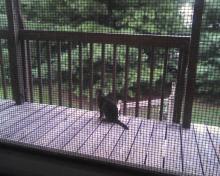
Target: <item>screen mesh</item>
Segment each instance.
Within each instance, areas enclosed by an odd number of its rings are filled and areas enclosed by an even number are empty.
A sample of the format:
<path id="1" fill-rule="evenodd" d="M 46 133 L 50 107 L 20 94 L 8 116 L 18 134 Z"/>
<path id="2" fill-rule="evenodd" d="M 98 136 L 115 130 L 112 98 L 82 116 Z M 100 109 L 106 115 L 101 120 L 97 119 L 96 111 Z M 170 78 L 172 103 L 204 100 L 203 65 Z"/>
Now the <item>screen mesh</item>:
<path id="1" fill-rule="evenodd" d="M 191 31 L 193 23 L 192 19 L 194 11 L 194 0 L 160 0 L 156 1 L 152 0 L 91 0 L 20 0 L 20 9 L 16 7 L 16 1 L 0 1 L 0 8 L 0 136 L 2 142 L 14 142 L 29 147 L 63 153 L 67 155 L 80 156 L 90 159 L 101 159 L 107 162 L 118 163 L 147 170 L 151 169 L 178 174 L 199 175 L 220 175 L 219 153 L 220 121 L 219 99 L 220 65 L 220 2 L 216 0 L 209 0 L 205 2 L 202 18 L 201 35 L 199 43 L 199 52 L 197 68 L 196 87 L 192 110 L 192 120 L 190 128 L 186 129 L 182 127 L 184 109 L 186 84 L 188 70 L 188 55 L 190 48 Z M 26 101 L 21 105 L 15 105 L 16 95 Z M 9 33 L 18 30 L 13 36 L 19 34 L 19 40 L 14 40 Z M 7 12 L 9 20 L 15 20 L 16 28 L 7 23 Z M 13 8 L 14 16 L 10 17 L 10 2 L 14 3 Z M 22 86 L 18 87 L 13 81 L 18 82 L 22 79 Z M 18 75 L 18 70 L 22 70 L 22 75 Z M 15 13 L 20 11 L 21 16 Z M 18 76 L 18 81 L 13 78 Z M 23 24 L 25 30 L 21 30 Z"/>

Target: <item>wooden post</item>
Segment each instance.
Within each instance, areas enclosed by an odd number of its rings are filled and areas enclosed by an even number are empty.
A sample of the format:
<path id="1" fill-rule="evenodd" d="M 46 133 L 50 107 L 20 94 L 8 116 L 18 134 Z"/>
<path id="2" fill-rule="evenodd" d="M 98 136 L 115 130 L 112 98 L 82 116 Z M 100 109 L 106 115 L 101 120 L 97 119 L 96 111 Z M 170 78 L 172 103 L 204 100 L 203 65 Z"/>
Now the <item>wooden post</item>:
<path id="1" fill-rule="evenodd" d="M 82 109 L 83 105 L 83 64 L 82 49 L 82 44 L 83 43 L 79 42 L 79 65 L 80 71 L 79 78 L 80 82 L 79 80 L 80 90 L 80 91 L 79 98 L 80 96 L 79 101 L 79 108 Z"/>
<path id="2" fill-rule="evenodd" d="M 16 104 L 20 104 L 24 103 L 25 99 L 24 88 L 23 71 L 22 54 L 22 45 L 21 40 L 19 40 L 20 17 L 20 16 L 18 0 L 6 0 L 7 13 L 8 23 L 8 30 L 10 35 L 8 37 L 8 45 L 9 55 L 10 71 L 11 75 L 12 89 L 13 99 L 15 100 Z"/>
<path id="3" fill-rule="evenodd" d="M 179 52 L 178 67 L 177 80 L 176 84 L 176 88 L 174 102 L 173 118 L 173 122 L 176 123 L 180 123 L 181 115 L 181 108 L 182 102 L 181 104 L 180 97 L 182 96 L 181 93 L 181 86 L 180 86 L 183 80 L 181 80 L 181 76 L 182 64 L 183 52 L 181 48 Z"/>
<path id="4" fill-rule="evenodd" d="M 136 100 L 135 111 L 135 117 L 138 117 L 139 115 L 139 109 L 140 93 L 140 88 L 141 74 L 141 70 L 142 54 L 142 49 L 140 46 L 138 49 L 138 58 L 137 73 L 137 80 L 136 85 L 137 85 L 136 89 L 135 102 Z"/>
<path id="5" fill-rule="evenodd" d="M 171 123 L 173 118 L 174 110 L 174 104 L 175 96 L 176 88 L 176 84 L 177 83 L 173 82 L 172 83 L 171 93 L 168 99 L 167 112 L 167 121 Z"/>
<path id="6" fill-rule="evenodd" d="M 127 107 L 128 91 L 128 85 L 129 79 L 128 81 L 129 68 L 129 64 L 130 60 L 129 55 L 129 46 L 126 46 L 126 50 L 125 65 L 125 71 L 124 86 L 124 102 L 123 111 L 123 115 L 126 115 L 127 111 Z"/>
<path id="7" fill-rule="evenodd" d="M 154 47 L 152 47 L 150 53 L 150 74 L 149 87 L 149 91 L 148 102 L 147 117 L 149 120 L 151 117 L 152 107 L 151 105 L 152 97 L 151 93 L 152 95 L 153 82 L 154 70 L 155 56 L 154 58 L 155 54 L 155 50 Z"/>
<path id="8" fill-rule="evenodd" d="M 161 122 L 163 120 L 163 116 L 164 102 L 164 94 L 165 84 L 167 72 L 167 67 L 169 56 L 168 57 L 169 51 L 169 50 L 167 47 L 165 50 L 165 55 L 164 62 L 163 67 L 164 65 L 163 72 L 162 82 L 161 91 L 161 95 L 160 110 L 160 116 L 159 118 Z"/>
<path id="9" fill-rule="evenodd" d="M 200 38 L 200 30 L 202 21 L 202 17 L 204 5 L 204 0 L 197 0 L 195 1 L 194 10 L 193 21 L 192 28 L 191 39 L 189 53 L 189 60 L 188 67 L 187 82 L 185 98 L 184 110 L 183 119 L 183 127 L 186 128 L 190 128 L 191 121 L 192 117 L 192 112 L 193 100 L 195 92 L 195 86 L 196 70 L 198 59 L 199 42 Z"/>
<path id="10" fill-rule="evenodd" d="M 93 43 L 90 43 L 90 47 L 89 58 L 89 72 L 90 76 L 89 89 L 89 110 L 93 110 L 93 78 L 94 80 L 93 76 L 94 72 L 93 61 Z"/>

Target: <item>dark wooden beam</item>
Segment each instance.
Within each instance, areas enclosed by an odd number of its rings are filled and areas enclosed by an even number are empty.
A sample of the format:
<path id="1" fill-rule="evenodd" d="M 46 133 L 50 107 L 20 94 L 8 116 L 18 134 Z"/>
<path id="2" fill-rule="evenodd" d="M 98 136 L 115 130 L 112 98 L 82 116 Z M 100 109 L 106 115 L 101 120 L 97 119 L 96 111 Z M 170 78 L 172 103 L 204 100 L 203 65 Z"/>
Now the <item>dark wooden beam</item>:
<path id="1" fill-rule="evenodd" d="M 123 45 L 136 46 L 136 47 L 141 46 L 167 47 L 172 47 L 179 48 L 183 46 L 188 45 L 190 41 L 190 37 L 175 36 L 149 35 L 137 34 L 133 35 L 125 34 L 120 34 L 102 33 L 98 33 L 76 32 L 68 32 L 46 31 L 41 31 L 25 30 L 21 30 L 21 31 L 20 35 L 22 39 L 33 40 L 51 40 L 55 41 L 59 40 L 70 41 L 77 41 L 89 43 L 99 43 Z"/>
<path id="2" fill-rule="evenodd" d="M 194 10 L 193 21 L 192 28 L 191 39 L 189 53 L 188 73 L 187 78 L 187 82 L 185 98 L 184 110 L 183 119 L 183 127 L 186 128 L 190 128 L 191 121 L 192 117 L 192 112 L 193 102 L 195 91 L 196 72 L 198 60 L 199 43 L 200 39 L 200 32 L 202 20 L 202 16 L 204 7 L 204 0 L 197 0 L 195 1 Z"/>
<path id="3" fill-rule="evenodd" d="M 20 40 L 19 39 L 19 31 L 21 26 L 20 23 L 21 22 L 19 17 L 20 15 L 19 5 L 17 0 L 6 0 L 7 15 L 8 21 L 8 33 L 10 33 L 10 35 L 8 35 L 8 42 L 9 58 L 10 68 L 12 87 L 13 99 L 15 100 L 16 104 L 21 104 L 25 101 L 23 73 L 22 51 L 22 44 Z"/>

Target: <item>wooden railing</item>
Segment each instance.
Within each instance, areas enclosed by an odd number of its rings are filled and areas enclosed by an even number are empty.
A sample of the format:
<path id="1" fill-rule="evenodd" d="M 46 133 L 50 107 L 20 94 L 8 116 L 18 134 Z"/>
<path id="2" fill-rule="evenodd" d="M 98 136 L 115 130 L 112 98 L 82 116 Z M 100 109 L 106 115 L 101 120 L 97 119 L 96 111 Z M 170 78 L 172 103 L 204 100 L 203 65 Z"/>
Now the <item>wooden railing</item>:
<path id="1" fill-rule="evenodd" d="M 41 66 L 42 62 L 42 58 L 46 57 L 46 67 L 47 76 L 46 80 L 48 96 L 48 103 L 53 105 L 53 84 L 51 60 L 52 56 L 57 58 L 57 75 L 56 79 L 58 86 L 57 92 L 59 105 L 63 105 L 61 62 L 62 60 L 61 56 L 64 43 L 67 51 L 68 59 L 67 67 L 68 72 L 67 76 L 68 82 L 68 106 L 73 107 L 73 81 L 72 64 L 74 55 L 72 55 L 73 47 L 77 48 L 77 61 L 79 65 L 79 70 L 78 74 L 79 80 L 77 84 L 79 85 L 79 95 L 77 99 L 78 108 L 83 108 L 84 101 L 83 98 L 83 80 L 84 76 L 83 67 L 83 57 L 82 48 L 87 45 L 89 61 L 88 65 L 89 81 L 88 91 L 89 101 L 89 109 L 92 110 L 94 105 L 94 75 L 97 71 L 94 68 L 94 45 L 99 44 L 101 49 L 100 52 L 100 66 L 101 70 L 100 87 L 103 88 L 106 81 L 106 45 L 111 46 L 112 48 L 112 74 L 111 79 L 112 83 L 111 88 L 113 96 L 116 96 L 117 90 L 117 86 L 116 82 L 117 78 L 117 68 L 118 59 L 117 55 L 118 48 L 123 47 L 125 48 L 125 53 L 124 74 L 122 82 L 124 82 L 123 89 L 123 113 L 126 114 L 127 112 L 129 76 L 130 63 L 136 61 L 137 74 L 136 81 L 136 88 L 134 101 L 135 105 L 135 116 L 140 116 L 140 103 L 141 89 L 140 91 L 141 78 L 143 67 L 143 49 L 149 49 L 149 86 L 147 104 L 147 118 L 152 118 L 152 95 L 153 89 L 156 51 L 160 50 L 164 52 L 163 55 L 163 72 L 162 77 L 159 119 L 163 120 L 165 83 L 167 72 L 168 60 L 172 59 L 170 56 L 169 51 L 175 48 L 178 50 L 179 56 L 177 70 L 176 90 L 175 97 L 173 119 L 174 122 L 179 123 L 181 118 L 182 101 L 184 97 L 185 79 L 185 74 L 187 63 L 188 49 L 190 38 L 186 37 L 149 35 L 138 35 L 116 34 L 92 33 L 70 32 L 56 32 L 42 31 L 20 30 L 19 34 L 19 38 L 24 44 L 24 51 L 21 50 L 23 63 L 22 62 L 24 73 L 23 71 L 24 93 L 25 101 L 29 101 L 33 102 L 36 97 L 34 89 L 34 84 L 38 85 L 39 102 L 42 103 L 45 90 L 44 91 L 43 85 L 42 70 Z M 35 57 L 37 61 L 37 81 L 32 78 L 32 67 L 33 57 Z M 130 57 L 130 51 L 132 48 L 137 50 L 137 56 Z M 42 47 L 45 51 L 45 55 L 42 56 Z M 7 33 L 6 31 L 2 31 L 2 33 Z M 53 46 L 53 53 L 51 50 Z M 137 60 L 133 59 L 137 57 Z"/>
<path id="2" fill-rule="evenodd" d="M 101 87 L 104 87 L 105 77 L 105 49 L 105 45 L 111 45 L 113 48 L 112 58 L 113 56 L 112 71 L 112 92 L 115 97 L 117 86 L 116 81 L 117 47 L 122 44 L 126 49 L 125 55 L 124 78 L 124 112 L 126 113 L 127 98 L 128 92 L 129 66 L 132 59 L 129 55 L 129 49 L 134 47 L 138 50 L 137 59 L 137 73 L 135 99 L 135 116 L 139 116 L 140 89 L 142 69 L 142 50 L 148 48 L 149 52 L 148 54 L 150 69 L 149 90 L 147 117 L 151 119 L 151 111 L 152 91 L 155 66 L 155 50 L 161 47 L 164 51 L 164 62 L 163 64 L 164 70 L 162 78 L 161 97 L 160 112 L 160 120 L 162 120 L 164 93 L 164 85 L 169 56 L 169 50 L 174 48 L 178 49 L 179 53 L 177 72 L 176 88 L 174 105 L 173 122 L 179 123 L 181 118 L 182 105 L 184 97 L 185 87 L 186 70 L 188 62 L 188 53 L 191 53 L 189 60 L 189 67 L 188 71 L 193 78 L 192 80 L 188 75 L 187 84 L 187 97 L 193 92 L 188 85 L 194 85 L 195 81 L 194 79 L 196 62 L 193 62 L 191 56 L 196 57 L 197 53 L 193 51 L 198 49 L 198 41 L 199 35 L 194 34 L 196 40 L 190 41 L 190 37 L 165 36 L 151 35 L 138 35 L 116 34 L 93 33 L 73 32 L 57 32 L 25 30 L 22 20 L 18 1 L 7 0 L 6 3 L 8 22 L 8 30 L 0 30 L 0 39 L 6 39 L 8 43 L 9 60 L 11 77 L 13 98 L 17 104 L 21 104 L 25 101 L 34 101 L 34 91 L 32 73 L 32 55 L 33 49 L 30 45 L 30 42 L 35 42 L 38 72 L 39 102 L 43 101 L 43 88 L 41 76 L 41 68 L 40 51 L 41 43 L 44 43 L 46 50 L 47 70 L 48 98 L 50 105 L 52 102 L 53 90 L 51 70 L 51 42 L 55 43 L 56 48 L 57 60 L 58 101 L 60 106 L 62 103 L 61 80 L 61 42 L 67 42 L 68 58 L 68 105 L 72 107 L 72 88 L 73 84 L 72 79 L 72 53 L 72 44 L 78 45 L 79 79 L 79 107 L 82 108 L 83 104 L 83 75 L 82 46 L 86 44 L 89 45 L 89 55 L 88 72 L 90 76 L 89 85 L 89 109 L 93 109 L 93 98 L 94 86 L 93 74 L 96 70 L 94 68 L 94 61 L 93 54 L 94 44 L 101 44 Z M 188 98 L 189 102 L 185 101 L 185 105 L 183 123 L 185 127 L 190 127 L 191 120 L 192 98 Z M 194 19 L 199 19 L 199 23 L 193 22 L 193 32 L 200 26 L 201 13 L 194 13 Z M 199 5 L 200 0 L 196 0 L 195 11 L 202 10 L 203 5 Z M 194 44 L 190 49 L 190 42 Z M 4 72 L 0 75 L 4 78 Z"/>

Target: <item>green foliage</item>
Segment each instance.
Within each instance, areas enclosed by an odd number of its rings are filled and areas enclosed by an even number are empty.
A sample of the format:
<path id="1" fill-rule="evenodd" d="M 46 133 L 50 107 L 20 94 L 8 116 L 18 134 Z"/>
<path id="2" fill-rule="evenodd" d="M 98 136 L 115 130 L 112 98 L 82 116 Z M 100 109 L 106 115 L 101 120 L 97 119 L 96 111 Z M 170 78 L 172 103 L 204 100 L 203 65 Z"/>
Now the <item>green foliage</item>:
<path id="1" fill-rule="evenodd" d="M 200 49 L 200 58 L 199 63 L 197 69 L 197 89 L 199 94 L 207 95 L 212 96 L 219 96 L 220 94 L 220 89 L 218 85 L 220 84 L 220 78 L 219 80 L 220 70 L 220 34 L 216 32 L 203 32 L 201 36 Z"/>
<path id="2" fill-rule="evenodd" d="M 95 32 L 124 33 L 135 34 L 139 33 L 144 34 L 150 33 L 163 34 L 179 34 L 183 35 L 185 31 L 188 32 L 192 29 L 185 27 L 183 17 L 180 12 L 181 7 L 188 2 L 191 6 L 193 1 L 173 0 L 116 0 L 45 0 L 47 1 L 39 0 L 21 0 L 22 12 L 24 19 L 26 29 L 39 30 L 72 31 Z M 200 45 L 200 54 L 199 63 L 197 71 L 197 87 L 198 93 L 203 94 L 218 95 L 220 91 L 215 85 L 219 85 L 220 55 L 220 35 L 219 31 L 220 27 L 220 7 L 216 5 L 219 0 L 207 0 L 205 6 L 205 11 L 203 17 L 203 24 Z M 137 78 L 137 60 L 138 52 L 136 48 L 130 49 L 129 88 L 129 93 L 131 97 L 134 95 L 134 90 Z M 148 52 L 146 49 L 142 54 L 143 63 L 142 64 L 141 82 L 142 90 L 148 89 L 149 83 L 149 77 L 150 73 Z M 94 67 L 96 74 L 95 86 L 99 86 L 101 72 L 100 68 L 101 54 L 101 45 L 95 44 L 93 53 Z M 157 60 L 155 64 L 153 86 L 156 87 L 160 84 L 163 70 L 162 64 L 164 56 L 161 56 L 162 50 L 158 49 L 157 54 Z M 119 46 L 117 52 L 117 78 L 124 78 L 125 51 L 125 46 Z M 112 81 L 111 77 L 111 73 L 113 50 L 112 46 L 106 44 L 106 59 L 108 68 L 106 85 L 106 92 L 110 89 Z M 83 48 L 84 77 L 87 83 L 89 79 L 88 68 L 89 70 L 89 46 L 84 43 Z M 78 54 L 78 46 L 74 45 L 72 51 L 73 75 L 76 80 L 79 80 L 79 74 L 76 73 L 79 71 Z M 7 25 L 7 17 L 5 11 L 5 1 L 0 1 L 0 29 L 5 29 Z M 67 49 L 62 49 L 61 69 L 63 74 L 67 74 L 68 70 L 67 64 L 68 60 Z M 55 50 L 52 50 L 51 66 L 53 71 L 52 79 L 56 79 L 57 75 L 57 58 Z M 47 65 L 44 48 L 43 53 L 41 66 L 43 79 L 47 79 Z M 9 67 L 6 46 L 3 46 L 3 56 L 5 63 L 6 76 L 9 78 Z M 177 66 L 177 58 L 173 56 L 177 51 L 169 54 L 172 59 L 168 65 Z M 34 58 L 32 73 L 34 78 L 38 77 L 37 73 L 36 56 Z M 117 81 L 117 86 L 120 92 L 123 88 L 124 81 Z M 171 82 L 174 78 L 168 73 L 167 82 Z M 78 92 L 78 87 L 76 86 L 75 91 Z M 88 86 L 85 82 L 85 89 Z"/>
<path id="3" fill-rule="evenodd" d="M 217 31 L 219 31 L 220 27 L 220 11 L 219 0 L 207 0 L 205 7 L 204 16 L 203 23 L 204 21 L 204 28 L 207 29 Z"/>
<path id="4" fill-rule="evenodd" d="M 5 6 L 5 2 L 6 1 L 2 0 L 0 2 L 0 14 L 5 14 L 6 10 Z"/>
<path id="5" fill-rule="evenodd" d="M 7 27 L 7 16 L 5 14 L 1 14 L 0 12 L 0 31 L 2 29 L 6 29 Z"/>

